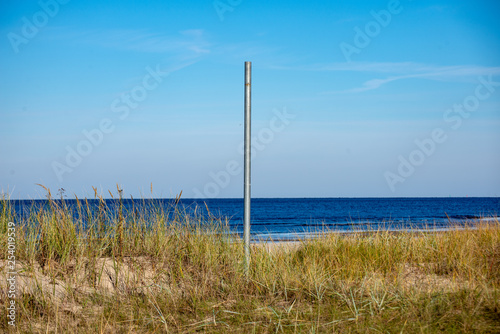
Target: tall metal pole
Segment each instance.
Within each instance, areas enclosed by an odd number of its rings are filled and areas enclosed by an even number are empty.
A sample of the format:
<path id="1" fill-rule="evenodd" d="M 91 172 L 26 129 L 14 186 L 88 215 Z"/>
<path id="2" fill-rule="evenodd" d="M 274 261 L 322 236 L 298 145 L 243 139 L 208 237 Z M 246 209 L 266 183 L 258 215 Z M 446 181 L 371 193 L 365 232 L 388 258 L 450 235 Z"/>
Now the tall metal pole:
<path id="1" fill-rule="evenodd" d="M 245 62 L 245 87 L 244 110 L 244 186 L 244 241 L 245 263 L 245 272 L 248 276 L 250 263 L 250 219 L 251 179 L 251 62 Z"/>

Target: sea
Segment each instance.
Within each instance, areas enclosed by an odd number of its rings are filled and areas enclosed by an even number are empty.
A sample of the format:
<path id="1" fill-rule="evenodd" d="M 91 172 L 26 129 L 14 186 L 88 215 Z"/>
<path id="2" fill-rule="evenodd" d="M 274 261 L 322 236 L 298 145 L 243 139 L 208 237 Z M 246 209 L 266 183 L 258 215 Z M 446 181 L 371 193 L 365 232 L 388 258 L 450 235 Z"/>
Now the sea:
<path id="1" fill-rule="evenodd" d="M 252 198 L 251 203 L 251 241 L 282 241 L 313 238 L 322 233 L 329 232 L 344 233 L 379 230 L 402 231 L 440 231 L 452 228 L 473 228 L 479 223 L 498 223 L 500 215 L 500 197 L 466 197 L 462 198 L 451 197 L 447 198 Z M 176 205 L 188 214 L 201 214 L 221 219 L 228 222 L 230 233 L 241 236 L 243 232 L 243 217 L 244 207 L 243 199 L 181 199 Z M 161 206 L 169 212 L 175 203 L 173 199 L 122 199 L 123 207 L 127 212 Z M 24 221 L 33 207 L 47 205 L 47 200 L 11 200 L 19 221 Z M 118 206 L 118 199 L 106 199 L 106 206 L 112 209 Z M 66 199 L 64 203 L 76 213 L 76 200 Z M 99 200 L 88 200 L 92 207 L 97 210 Z"/>

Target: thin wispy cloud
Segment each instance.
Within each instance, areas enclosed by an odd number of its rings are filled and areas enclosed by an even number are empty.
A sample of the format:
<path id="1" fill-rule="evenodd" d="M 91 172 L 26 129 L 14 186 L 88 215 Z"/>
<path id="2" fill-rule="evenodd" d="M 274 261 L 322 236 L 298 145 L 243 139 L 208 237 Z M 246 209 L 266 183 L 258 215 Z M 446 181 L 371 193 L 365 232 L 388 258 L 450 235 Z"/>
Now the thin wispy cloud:
<path id="1" fill-rule="evenodd" d="M 273 69 L 286 70 L 323 71 L 343 71 L 381 73 L 402 74 L 421 74 L 425 73 L 442 74 L 447 74 L 455 76 L 464 75 L 472 75 L 489 73 L 493 70 L 498 71 L 500 67 L 490 67 L 471 65 L 442 66 L 410 62 L 339 62 L 340 63 L 319 64 L 300 66 L 274 66 Z"/>
<path id="2" fill-rule="evenodd" d="M 432 65 L 409 62 L 352 62 L 350 63 L 336 63 L 324 65 L 317 65 L 294 68 L 297 70 L 320 71 L 345 72 L 372 73 L 378 76 L 386 73 L 386 77 L 379 77 L 368 80 L 355 87 L 344 90 L 325 92 L 321 94 L 357 93 L 377 89 L 388 83 L 400 80 L 415 78 L 438 81 L 452 82 L 475 81 L 479 75 L 500 75 L 500 67 L 491 67 L 471 65 L 445 66 Z M 285 68 L 274 67 L 277 69 L 283 69 Z"/>
<path id="3" fill-rule="evenodd" d="M 124 50 L 134 51 L 148 53 L 170 53 L 189 52 L 195 55 L 209 54 L 211 46 L 207 39 L 205 31 L 201 29 L 196 29 L 184 30 L 174 34 L 168 34 L 150 31 L 142 29 L 109 29 L 105 30 L 93 29 L 83 31 L 58 27 L 60 28 L 52 28 L 49 38 L 61 40 L 65 39 L 77 44 Z"/>

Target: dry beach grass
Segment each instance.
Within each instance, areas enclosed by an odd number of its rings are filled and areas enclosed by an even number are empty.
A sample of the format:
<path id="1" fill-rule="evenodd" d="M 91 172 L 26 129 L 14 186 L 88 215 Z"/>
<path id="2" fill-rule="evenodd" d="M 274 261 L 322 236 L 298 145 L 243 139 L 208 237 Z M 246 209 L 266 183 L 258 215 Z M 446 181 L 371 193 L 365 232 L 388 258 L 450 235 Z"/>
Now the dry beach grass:
<path id="1" fill-rule="evenodd" d="M 16 328 L 8 328 L 7 319 L 6 252 L 0 252 L 0 331 L 39 333 L 71 332 L 94 333 L 156 333 L 223 332 L 260 333 L 379 332 L 400 333 L 467 332 L 500 333 L 500 223 L 496 220 L 469 230 L 454 229 L 440 233 L 392 233 L 381 231 L 344 235 L 326 233 L 318 238 L 287 244 L 262 244 L 251 247 L 252 258 L 249 276 L 243 273 L 243 245 L 225 232 L 226 223 L 209 215 L 204 217 L 190 214 L 175 205 L 167 212 L 159 206 L 142 211 L 106 210 L 104 200 L 99 210 L 91 211 L 82 200 L 77 209 L 87 213 L 86 221 L 76 221 L 72 212 L 63 202 L 51 200 L 47 208 L 33 210 L 25 222 L 17 222 L 17 309 Z M 0 205 L 0 249 L 7 249 L 7 224 L 15 214 L 5 198 Z"/>

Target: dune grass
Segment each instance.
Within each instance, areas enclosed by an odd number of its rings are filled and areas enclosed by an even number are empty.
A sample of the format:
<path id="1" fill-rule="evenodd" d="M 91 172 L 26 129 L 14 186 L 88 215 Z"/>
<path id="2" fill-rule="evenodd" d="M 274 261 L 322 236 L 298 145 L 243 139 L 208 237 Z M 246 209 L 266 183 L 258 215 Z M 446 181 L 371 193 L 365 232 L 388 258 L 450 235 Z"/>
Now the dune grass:
<path id="1" fill-rule="evenodd" d="M 213 217 L 189 213 L 177 204 L 168 209 L 156 206 L 126 211 L 121 204 L 119 190 L 117 211 L 106 209 L 106 202 L 96 195 L 100 203 L 97 210 L 91 210 L 87 200 L 78 200 L 79 220 L 64 201 L 49 199 L 47 207 L 31 210 L 25 221 L 17 221 L 17 248 L 18 286 L 16 329 L 7 325 L 7 297 L 5 279 L 6 251 L 0 252 L 1 285 L 0 302 L 0 331 L 44 333 L 66 332 L 85 333 L 184 333 L 197 332 L 220 333 L 230 332 L 249 333 L 366 333 L 500 332 L 500 223 L 496 221 L 467 230 L 454 229 L 445 232 L 433 233 L 379 231 L 344 235 L 326 233 L 318 238 L 290 245 L 252 246 L 249 275 L 244 274 L 243 247 L 240 241 L 227 233 L 227 222 Z M 9 201 L 4 198 L 0 203 L 0 249 L 7 249 L 7 224 L 15 215 Z"/>

